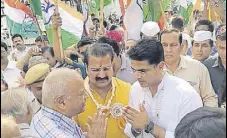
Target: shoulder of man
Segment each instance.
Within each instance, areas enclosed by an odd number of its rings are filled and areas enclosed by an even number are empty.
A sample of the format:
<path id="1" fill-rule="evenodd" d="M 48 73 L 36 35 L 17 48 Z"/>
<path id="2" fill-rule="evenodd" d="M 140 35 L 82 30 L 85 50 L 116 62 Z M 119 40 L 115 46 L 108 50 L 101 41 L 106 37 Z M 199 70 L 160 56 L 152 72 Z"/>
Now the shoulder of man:
<path id="1" fill-rule="evenodd" d="M 130 91 L 131 87 L 131 84 L 130 84 L 119 79 L 114 77 L 113 79 L 116 85 L 116 87 L 120 87 L 125 91 Z"/>
<path id="2" fill-rule="evenodd" d="M 207 67 L 212 67 L 214 64 L 218 59 L 218 55 L 214 55 L 216 56 L 211 56 L 202 63 Z"/>

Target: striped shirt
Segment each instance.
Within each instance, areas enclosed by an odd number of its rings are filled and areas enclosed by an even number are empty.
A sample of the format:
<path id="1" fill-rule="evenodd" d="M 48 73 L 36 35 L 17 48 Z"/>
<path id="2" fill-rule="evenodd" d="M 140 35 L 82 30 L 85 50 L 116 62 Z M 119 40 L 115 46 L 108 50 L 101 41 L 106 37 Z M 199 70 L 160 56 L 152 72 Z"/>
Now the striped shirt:
<path id="1" fill-rule="evenodd" d="M 64 115 L 60 113 L 46 107 L 42 106 L 41 110 L 33 117 L 30 128 L 31 128 L 32 134 L 34 136 L 42 138 L 85 138 L 82 133 L 82 131 L 74 120 L 72 120 Z"/>

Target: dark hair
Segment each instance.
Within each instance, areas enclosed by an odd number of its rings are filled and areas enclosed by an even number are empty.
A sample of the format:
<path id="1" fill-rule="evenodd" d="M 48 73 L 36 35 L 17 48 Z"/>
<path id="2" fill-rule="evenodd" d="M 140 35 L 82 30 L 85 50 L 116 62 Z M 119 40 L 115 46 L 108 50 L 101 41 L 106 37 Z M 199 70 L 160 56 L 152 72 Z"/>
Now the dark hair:
<path id="1" fill-rule="evenodd" d="M 28 64 L 29 63 L 25 63 L 23 67 L 23 72 L 26 73 L 27 73 L 28 69 L 29 71 Z"/>
<path id="2" fill-rule="evenodd" d="M 108 44 L 101 43 L 97 43 L 92 46 L 87 48 L 84 58 L 84 62 L 88 67 L 88 60 L 89 56 L 102 57 L 109 55 L 110 55 L 112 63 L 115 55 L 113 48 Z"/>
<path id="3" fill-rule="evenodd" d="M 7 44 L 1 41 L 1 47 L 3 47 L 7 53 L 8 50 L 8 46 L 6 45 Z"/>
<path id="4" fill-rule="evenodd" d="M 77 55 L 73 53 L 70 54 L 70 58 L 73 62 L 74 61 L 78 62 L 78 57 L 79 59 L 78 55 Z"/>
<path id="5" fill-rule="evenodd" d="M 117 25 L 112 25 L 109 30 L 110 31 L 116 30 L 118 27 Z"/>
<path id="6" fill-rule="evenodd" d="M 221 24 L 216 30 L 216 34 L 215 32 L 216 36 L 216 39 L 219 40 L 223 41 L 226 40 L 226 29 L 225 32 L 221 33 L 218 34 L 219 31 L 222 31 L 220 29 L 225 26 L 227 25 Z"/>
<path id="7" fill-rule="evenodd" d="M 153 65 L 153 64 L 157 65 L 161 62 L 164 61 L 164 50 L 161 44 L 158 40 L 154 39 L 143 39 L 137 43 L 136 46 L 129 50 L 128 54 L 130 59 L 140 61 L 148 61 L 149 63 L 149 64 Z"/>
<path id="8" fill-rule="evenodd" d="M 95 14 L 93 13 L 91 13 L 91 16 L 95 16 Z"/>
<path id="9" fill-rule="evenodd" d="M 97 18 L 95 18 L 91 21 L 95 22 L 93 21 L 97 21 L 99 24 L 99 19 Z"/>
<path id="10" fill-rule="evenodd" d="M 8 83 L 3 79 L 1 79 L 1 80 L 5 86 L 7 91 L 8 88 Z"/>
<path id="11" fill-rule="evenodd" d="M 214 41 L 210 39 L 209 42 L 209 43 L 211 47 L 211 49 L 214 45 Z M 192 47 L 194 44 L 194 39 L 192 42 Z"/>
<path id="12" fill-rule="evenodd" d="M 116 55 L 119 56 L 120 54 L 120 49 L 116 41 L 110 39 L 104 36 L 105 37 L 100 37 L 97 42 L 100 43 L 104 43 L 108 44 L 113 48 Z"/>
<path id="13" fill-rule="evenodd" d="M 183 31 L 184 27 L 184 20 L 182 18 L 178 17 L 177 17 L 173 19 L 171 23 L 173 28 L 174 28 L 180 31 Z"/>
<path id="14" fill-rule="evenodd" d="M 12 36 L 12 42 L 15 38 L 20 37 L 23 41 L 23 39 L 22 35 L 18 34 L 16 34 Z"/>
<path id="15" fill-rule="evenodd" d="M 199 20 L 196 24 L 195 29 L 195 31 L 197 27 L 201 25 L 205 25 L 208 26 L 209 29 L 206 31 L 209 31 L 213 33 L 214 29 L 214 26 L 212 22 L 208 20 Z"/>
<path id="16" fill-rule="evenodd" d="M 106 27 L 107 29 L 108 25 L 107 21 L 104 20 L 103 23 L 105 29 Z"/>
<path id="17" fill-rule="evenodd" d="M 161 42 L 162 35 L 165 34 L 169 34 L 175 32 L 175 33 L 179 33 L 179 41 L 180 45 L 182 45 L 183 39 L 182 34 L 179 30 L 175 29 L 168 29 L 164 30 L 164 31 L 160 33 L 160 40 Z"/>
<path id="18" fill-rule="evenodd" d="M 38 36 L 35 41 L 36 42 L 43 42 L 42 38 L 40 37 L 42 36 Z"/>
<path id="19" fill-rule="evenodd" d="M 86 45 L 93 44 L 95 42 L 94 39 L 87 37 L 85 38 L 83 38 L 78 42 L 77 47 L 78 48 L 82 47 Z"/>
<path id="20" fill-rule="evenodd" d="M 35 42 L 39 42 L 48 41 L 48 39 L 46 35 L 41 36 L 43 37 L 39 36 L 36 38 Z"/>
<path id="21" fill-rule="evenodd" d="M 175 138 L 226 138 L 226 112 L 224 109 L 218 108 L 206 107 L 202 107 L 186 115 L 180 122 L 175 130 Z"/>
<path id="22" fill-rule="evenodd" d="M 42 47 L 41 50 L 43 55 L 45 52 L 49 52 L 53 58 L 55 56 L 54 52 L 53 47 Z"/>

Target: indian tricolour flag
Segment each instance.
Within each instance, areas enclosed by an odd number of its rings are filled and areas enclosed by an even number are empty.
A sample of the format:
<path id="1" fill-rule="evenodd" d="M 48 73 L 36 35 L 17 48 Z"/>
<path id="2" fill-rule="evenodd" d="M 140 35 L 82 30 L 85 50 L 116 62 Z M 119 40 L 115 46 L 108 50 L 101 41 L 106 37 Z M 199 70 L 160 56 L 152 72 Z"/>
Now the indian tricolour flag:
<path id="1" fill-rule="evenodd" d="M 7 23 L 8 27 L 10 30 L 12 35 L 16 34 L 20 34 L 24 37 L 33 38 L 37 37 L 39 34 L 38 27 L 32 14 L 31 10 L 26 5 L 22 3 L 18 0 L 4 0 L 4 7 L 5 5 L 4 11 L 6 15 Z"/>
<path id="2" fill-rule="evenodd" d="M 62 39 L 62 45 L 64 49 L 71 46 L 75 44 L 81 39 L 83 32 L 84 21 L 84 17 L 82 13 L 77 12 L 77 10 L 72 8 L 68 5 L 58 0 L 58 7 L 62 21 L 61 31 Z M 48 38 L 52 44 L 53 40 L 53 39 L 51 23 L 51 16 L 53 15 L 55 8 L 55 6 L 53 0 L 41 0 L 41 7 L 43 15 L 44 21 L 45 27 L 46 25 L 46 29 L 48 36 Z"/>

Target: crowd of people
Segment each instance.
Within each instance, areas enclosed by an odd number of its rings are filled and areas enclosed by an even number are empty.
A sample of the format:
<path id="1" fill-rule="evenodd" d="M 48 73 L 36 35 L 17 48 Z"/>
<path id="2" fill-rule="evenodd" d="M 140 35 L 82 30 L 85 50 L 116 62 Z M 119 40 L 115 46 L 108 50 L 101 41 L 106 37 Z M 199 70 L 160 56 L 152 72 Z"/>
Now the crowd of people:
<path id="1" fill-rule="evenodd" d="M 89 29 L 89 34 L 72 47 L 64 50 L 62 60 L 56 53 L 56 45 L 51 46 L 46 36 L 40 36 L 35 40 L 36 46 L 32 47 L 25 46 L 24 39 L 19 33 L 12 36 L 13 50 L 9 50 L 8 45 L 1 40 L 1 137 L 6 138 L 130 138 L 226 138 L 226 29 L 225 18 L 222 23 L 218 24 L 202 17 L 196 21 L 195 26 L 192 30 L 186 31 L 183 18 L 172 14 L 165 10 L 168 26 L 164 31 L 160 29 L 158 23 L 151 21 L 145 22 L 141 28 L 141 40 L 126 39 L 124 26 L 122 18 L 117 20 L 111 15 L 108 22 L 104 22 L 104 28 L 100 28 L 100 21 L 94 14 L 90 14 L 93 24 Z M 52 17 L 53 35 L 62 24 L 60 13 L 55 12 Z M 60 39 L 54 35 L 54 41 Z"/>

